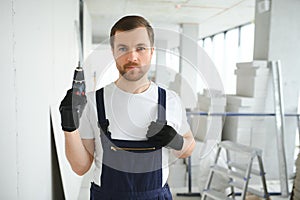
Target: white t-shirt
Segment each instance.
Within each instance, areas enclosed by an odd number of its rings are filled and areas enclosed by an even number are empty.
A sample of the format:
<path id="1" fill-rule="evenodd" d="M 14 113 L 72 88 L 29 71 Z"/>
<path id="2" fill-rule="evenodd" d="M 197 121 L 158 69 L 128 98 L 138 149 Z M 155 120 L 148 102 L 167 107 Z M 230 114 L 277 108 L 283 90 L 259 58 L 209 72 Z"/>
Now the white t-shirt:
<path id="1" fill-rule="evenodd" d="M 158 103 L 158 86 L 152 82 L 149 88 L 142 93 L 134 94 L 126 92 L 120 89 L 113 82 L 104 88 L 104 102 L 106 117 L 109 121 L 109 125 L 108 129 L 111 133 L 111 137 L 114 139 L 129 140 L 147 140 L 146 134 L 151 121 L 156 121 L 157 117 Z M 93 181 L 100 186 L 100 179 L 102 163 L 102 149 L 100 137 L 100 131 L 97 124 L 98 120 L 97 111 L 95 92 L 91 92 L 87 94 L 87 105 L 83 112 L 80 122 L 79 132 L 82 139 L 95 139 L 95 152 L 94 156 L 95 160 L 95 165 Z M 166 89 L 166 116 L 167 124 L 171 126 L 181 135 L 187 133 L 190 129 L 186 116 L 185 110 L 178 95 L 174 92 Z M 169 166 L 169 150 L 163 147 L 162 154 L 162 186 L 166 183 L 169 172 L 168 164 Z"/>

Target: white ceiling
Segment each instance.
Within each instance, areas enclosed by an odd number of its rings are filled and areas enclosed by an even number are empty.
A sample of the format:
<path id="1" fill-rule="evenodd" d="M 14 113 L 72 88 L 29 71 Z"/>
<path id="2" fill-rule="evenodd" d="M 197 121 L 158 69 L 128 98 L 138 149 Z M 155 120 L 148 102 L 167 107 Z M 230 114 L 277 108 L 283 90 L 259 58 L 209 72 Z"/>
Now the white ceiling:
<path id="1" fill-rule="evenodd" d="M 138 14 L 143 16 L 149 20 L 153 26 L 158 28 L 177 29 L 178 31 L 179 24 L 186 23 L 194 23 L 199 24 L 199 39 L 237 26 L 254 21 L 255 5 L 255 0 L 85 0 L 88 9 L 92 20 L 92 31 L 94 40 L 104 39 L 108 37 L 111 26 L 121 17 L 128 14 Z"/>

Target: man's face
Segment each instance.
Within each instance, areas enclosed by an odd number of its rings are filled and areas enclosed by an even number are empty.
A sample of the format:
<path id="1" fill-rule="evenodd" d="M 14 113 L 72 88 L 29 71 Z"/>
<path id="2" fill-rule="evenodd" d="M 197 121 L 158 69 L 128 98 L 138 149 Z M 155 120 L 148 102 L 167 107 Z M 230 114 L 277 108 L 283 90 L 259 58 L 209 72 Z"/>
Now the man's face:
<path id="1" fill-rule="evenodd" d="M 118 69 L 120 74 L 127 80 L 132 81 L 136 81 L 141 79 L 148 71 L 150 67 L 153 52 L 153 48 L 151 47 L 150 42 L 146 28 L 142 27 L 138 28 L 128 31 L 117 31 L 114 37 L 114 46 L 112 50 L 116 63 Z"/>

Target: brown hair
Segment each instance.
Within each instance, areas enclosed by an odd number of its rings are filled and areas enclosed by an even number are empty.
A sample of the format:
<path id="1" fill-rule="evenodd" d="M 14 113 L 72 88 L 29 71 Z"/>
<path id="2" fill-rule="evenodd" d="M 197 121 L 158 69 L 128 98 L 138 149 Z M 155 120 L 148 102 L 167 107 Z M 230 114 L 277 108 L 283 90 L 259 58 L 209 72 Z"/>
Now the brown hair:
<path id="1" fill-rule="evenodd" d="M 110 36 L 110 44 L 113 49 L 114 45 L 114 36 L 117 31 L 126 31 L 141 27 L 145 27 L 147 31 L 149 38 L 151 46 L 155 45 L 154 44 L 154 34 L 153 29 L 148 21 L 144 18 L 140 16 L 136 16 L 132 15 L 134 16 L 126 16 L 118 20 L 111 29 Z"/>

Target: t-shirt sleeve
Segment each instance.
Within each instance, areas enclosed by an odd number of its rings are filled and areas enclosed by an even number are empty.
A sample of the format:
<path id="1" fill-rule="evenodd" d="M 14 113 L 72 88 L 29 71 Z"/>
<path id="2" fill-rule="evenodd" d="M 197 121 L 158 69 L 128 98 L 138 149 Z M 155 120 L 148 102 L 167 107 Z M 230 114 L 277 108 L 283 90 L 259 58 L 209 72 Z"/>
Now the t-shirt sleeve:
<path id="1" fill-rule="evenodd" d="M 80 125 L 78 129 L 79 131 L 79 133 L 82 139 L 93 139 L 95 138 L 94 134 L 95 132 L 94 128 L 97 124 L 97 120 L 95 118 L 95 112 L 93 107 L 94 103 L 94 92 L 92 92 L 87 94 L 87 104 L 84 110 L 80 119 Z M 95 122 L 96 124 L 96 125 L 94 124 Z"/>
<path id="2" fill-rule="evenodd" d="M 168 125 L 171 125 L 180 135 L 184 135 L 186 133 L 190 131 L 190 127 L 187 120 L 185 107 L 184 107 L 180 98 L 174 91 L 168 91 L 167 94 L 166 113 L 167 117 Z"/>

